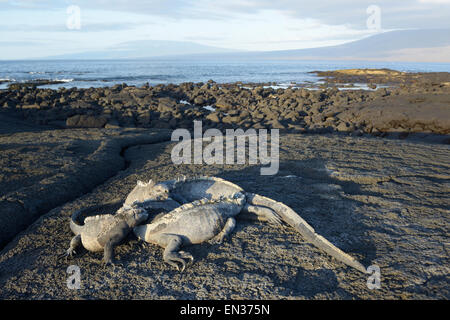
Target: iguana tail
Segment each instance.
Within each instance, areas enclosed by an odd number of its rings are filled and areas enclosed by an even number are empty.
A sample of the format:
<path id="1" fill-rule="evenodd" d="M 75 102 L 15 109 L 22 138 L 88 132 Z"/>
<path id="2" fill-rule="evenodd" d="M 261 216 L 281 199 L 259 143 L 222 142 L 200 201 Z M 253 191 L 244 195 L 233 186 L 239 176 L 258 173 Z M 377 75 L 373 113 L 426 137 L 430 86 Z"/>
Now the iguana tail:
<path id="1" fill-rule="evenodd" d="M 110 202 L 85 208 L 75 211 L 72 215 L 70 219 L 70 228 L 75 235 L 80 234 L 84 226 L 83 224 L 80 224 L 80 216 L 86 215 L 90 215 L 90 214 L 95 212 L 96 214 L 114 212 L 118 210 L 121 207 L 122 203 L 121 201 L 116 201 L 114 202 Z"/>
<path id="2" fill-rule="evenodd" d="M 249 193 L 247 193 L 247 202 L 253 205 L 268 207 L 278 214 L 282 219 L 285 222 L 297 230 L 305 239 L 307 241 L 311 243 L 318 248 L 321 249 L 338 260 L 356 269 L 361 272 L 366 273 L 366 268 L 355 259 L 332 244 L 322 236 L 318 235 L 312 227 L 293 210 L 284 204 L 260 195 Z"/>
<path id="3" fill-rule="evenodd" d="M 83 212 L 82 208 L 81 210 L 78 210 L 73 213 L 70 220 L 70 228 L 75 235 L 77 235 L 81 233 L 83 226 L 83 225 L 78 224 L 78 219 L 79 217 Z"/>

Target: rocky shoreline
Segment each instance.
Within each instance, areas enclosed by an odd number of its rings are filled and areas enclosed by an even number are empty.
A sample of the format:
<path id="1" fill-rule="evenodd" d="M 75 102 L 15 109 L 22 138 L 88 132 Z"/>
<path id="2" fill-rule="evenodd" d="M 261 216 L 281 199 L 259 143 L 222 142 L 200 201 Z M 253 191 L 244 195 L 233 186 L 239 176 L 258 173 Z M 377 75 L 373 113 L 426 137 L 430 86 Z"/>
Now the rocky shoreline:
<path id="1" fill-rule="evenodd" d="M 203 127 L 223 129 L 230 128 L 279 129 L 285 132 L 308 133 L 322 133 L 343 132 L 359 136 L 366 134 L 403 138 L 416 133 L 444 135 L 442 142 L 448 142 L 446 135 L 450 134 L 450 73 L 406 73 L 389 70 L 356 69 L 316 73 L 324 78 L 325 88 L 314 90 L 297 85 L 287 88 L 278 88 L 268 84 L 245 84 L 241 83 L 219 84 L 211 80 L 206 83 L 188 83 L 137 87 L 120 84 L 111 87 L 80 89 L 76 88 L 44 89 L 25 84 L 0 91 L 0 112 L 39 124 L 74 128 L 78 127 L 105 128 L 131 127 L 172 129 L 179 128 L 192 128 L 193 120 L 203 120 Z M 365 83 L 374 89 L 364 90 L 348 88 L 341 90 L 332 86 L 351 82 Z M 389 85 L 389 87 L 376 87 L 381 84 Z"/>
<path id="2" fill-rule="evenodd" d="M 448 299 L 449 256 L 447 247 L 449 224 L 449 192 L 450 74 L 407 74 L 368 70 L 323 73 L 323 88 L 312 90 L 298 83 L 289 88 L 277 88 L 273 83 L 259 84 L 240 83 L 220 84 L 214 82 L 135 87 L 125 85 L 103 88 L 50 90 L 27 85 L 0 91 L 0 299 Z M 187 248 L 197 259 L 183 274 L 171 268 L 161 260 L 161 248 L 151 245 L 143 246 L 132 234 L 116 251 L 118 263 L 115 269 L 105 269 L 101 264 L 101 255 L 84 251 L 71 261 L 58 260 L 57 255 L 65 252 L 72 236 L 67 220 L 75 210 L 124 200 L 138 180 L 166 181 L 182 175 L 213 175 L 232 181 L 245 189 L 285 203 L 296 211 L 322 235 L 366 265 L 378 265 L 381 271 L 381 289 L 371 290 L 367 285 L 367 277 L 343 265 L 309 245 L 294 231 L 287 227 L 240 221 L 230 240 L 221 245 L 204 244 Z M 259 165 L 241 164 L 231 165 L 173 164 L 170 153 L 175 144 L 169 140 L 173 128 L 192 128 L 194 120 L 203 120 L 203 128 L 275 128 L 280 129 L 280 170 L 275 176 L 261 176 Z M 67 288 L 67 267 L 73 263 L 81 268 L 83 282 L 80 291 Z M 352 79 L 372 86 L 371 90 L 337 89 Z"/>

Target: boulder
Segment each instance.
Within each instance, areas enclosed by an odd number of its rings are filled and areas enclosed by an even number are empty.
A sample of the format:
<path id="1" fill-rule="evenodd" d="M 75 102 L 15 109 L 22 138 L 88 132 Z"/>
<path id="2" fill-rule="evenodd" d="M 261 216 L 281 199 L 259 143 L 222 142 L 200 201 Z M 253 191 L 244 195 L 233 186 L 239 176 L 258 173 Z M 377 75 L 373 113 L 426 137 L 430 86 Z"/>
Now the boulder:
<path id="1" fill-rule="evenodd" d="M 233 109 L 233 104 L 230 102 L 222 98 L 220 98 L 215 104 L 216 108 L 222 109 L 224 110 L 228 110 Z"/>
<path id="2" fill-rule="evenodd" d="M 160 98 L 158 104 L 158 111 L 161 112 L 171 112 L 177 104 L 177 102 L 176 100 L 171 98 L 166 97 L 164 98 Z"/>
<path id="3" fill-rule="evenodd" d="M 22 105 L 22 109 L 40 109 L 40 106 L 37 104 L 32 104 L 28 105 Z"/>
<path id="4" fill-rule="evenodd" d="M 194 104 L 197 105 L 203 105 L 206 101 L 203 96 L 197 96 L 194 100 Z"/>
<path id="5" fill-rule="evenodd" d="M 108 129 L 116 129 L 120 128 L 119 122 L 115 119 L 113 119 L 109 120 L 105 125 L 105 128 Z"/>
<path id="6" fill-rule="evenodd" d="M 276 119 L 272 119 L 272 120 L 266 122 L 266 123 L 270 128 L 277 129 L 283 129 L 287 128 Z"/>
<path id="7" fill-rule="evenodd" d="M 209 114 L 206 116 L 206 119 L 212 122 L 218 123 L 221 122 L 219 117 L 219 113 L 218 112 L 214 112 Z"/>
<path id="8" fill-rule="evenodd" d="M 238 124 L 236 123 L 240 122 L 240 117 L 238 116 L 232 116 L 228 115 L 226 116 L 222 119 L 223 124 L 224 123 L 229 124 Z"/>
<path id="9" fill-rule="evenodd" d="M 104 127 L 107 122 L 107 121 L 106 117 L 102 116 L 84 115 L 75 115 L 66 119 L 66 125 L 67 127 L 78 128 L 100 128 Z"/>
<path id="10" fill-rule="evenodd" d="M 344 122 L 340 122 L 336 128 L 337 130 L 342 132 L 346 132 L 350 131 L 349 125 L 348 124 Z"/>
<path id="11" fill-rule="evenodd" d="M 9 101 L 5 101 L 3 104 L 3 107 L 6 108 L 14 108 L 16 105 L 16 103 L 10 100 L 7 100 Z"/>

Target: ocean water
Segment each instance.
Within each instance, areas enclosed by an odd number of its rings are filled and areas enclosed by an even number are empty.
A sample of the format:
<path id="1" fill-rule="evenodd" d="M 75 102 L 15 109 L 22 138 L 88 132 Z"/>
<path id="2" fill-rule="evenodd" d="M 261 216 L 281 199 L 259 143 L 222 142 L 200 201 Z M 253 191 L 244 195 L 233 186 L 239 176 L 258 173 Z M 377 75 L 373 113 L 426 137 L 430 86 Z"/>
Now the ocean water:
<path id="1" fill-rule="evenodd" d="M 348 68 L 388 68 L 400 71 L 417 72 L 450 72 L 450 64 L 436 63 L 363 62 L 359 61 L 223 61 L 163 60 L 148 59 L 150 60 L 76 60 L 66 61 L 62 60 L 46 61 L 0 61 L 0 80 L 9 80 L 13 82 L 21 82 L 39 79 L 56 80 L 65 81 L 61 84 L 41 86 L 50 88 L 67 87 L 75 87 L 82 88 L 110 86 L 123 83 L 140 86 L 148 82 L 151 85 L 188 82 L 205 82 L 211 79 L 219 83 L 227 83 L 240 81 L 244 83 L 255 82 L 274 82 L 281 86 L 293 83 L 318 82 L 318 78 L 308 72 L 318 70 L 332 70 Z M 6 88 L 9 83 L 2 83 L 0 88 Z"/>

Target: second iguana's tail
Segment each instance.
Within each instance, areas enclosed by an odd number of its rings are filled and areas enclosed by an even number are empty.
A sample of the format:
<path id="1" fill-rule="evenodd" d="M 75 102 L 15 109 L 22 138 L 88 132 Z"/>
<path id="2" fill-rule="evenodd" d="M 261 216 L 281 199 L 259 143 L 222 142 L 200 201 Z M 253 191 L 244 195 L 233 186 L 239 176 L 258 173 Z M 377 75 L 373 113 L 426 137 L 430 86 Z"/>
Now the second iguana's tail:
<path id="1" fill-rule="evenodd" d="M 81 232 L 84 227 L 83 221 L 79 218 L 87 215 L 91 215 L 93 213 L 97 214 L 115 212 L 121 207 L 122 203 L 121 201 L 114 201 L 81 209 L 76 211 L 71 215 L 70 222 L 70 228 L 73 233 L 77 235 L 81 233 Z"/>
<path id="2" fill-rule="evenodd" d="M 77 210 L 71 215 L 70 222 L 70 228 L 72 232 L 76 235 L 80 234 L 83 227 L 83 225 L 78 224 L 78 220 L 80 216 L 83 212 L 83 210 Z"/>
<path id="3" fill-rule="evenodd" d="M 366 273 L 366 269 L 362 264 L 352 257 L 335 246 L 321 235 L 317 234 L 312 226 L 311 226 L 293 210 L 284 204 L 263 196 L 251 193 L 247 193 L 247 202 L 253 205 L 268 207 L 281 217 L 282 220 L 297 230 L 305 239 L 307 241 L 311 243 L 318 248 L 324 251 L 338 260 L 356 269 L 361 272 Z"/>

